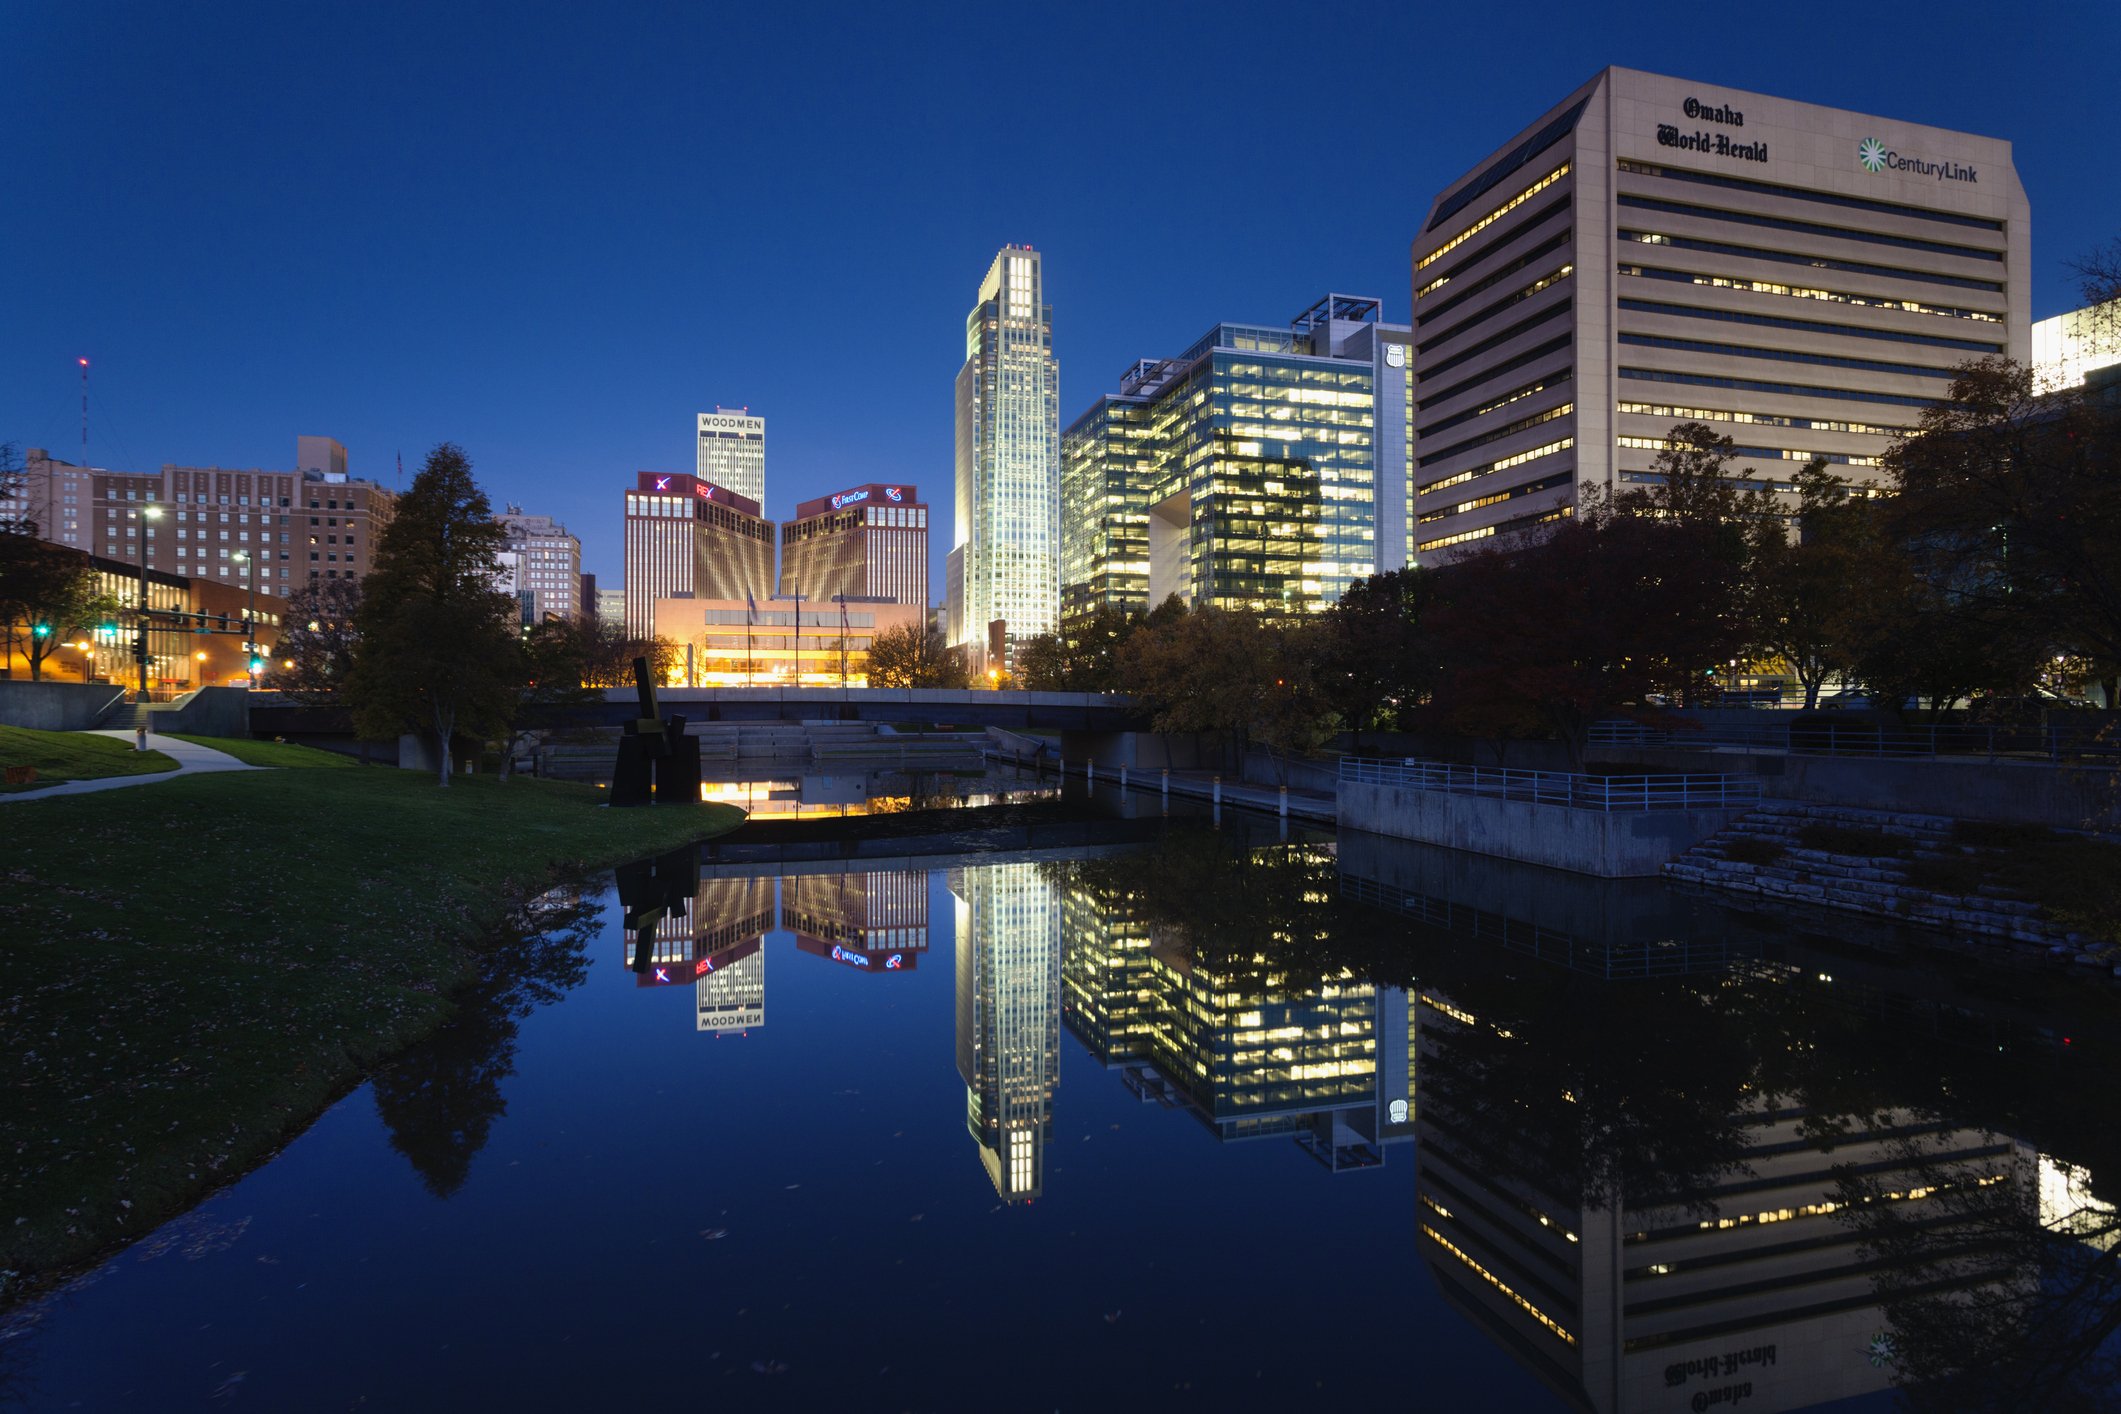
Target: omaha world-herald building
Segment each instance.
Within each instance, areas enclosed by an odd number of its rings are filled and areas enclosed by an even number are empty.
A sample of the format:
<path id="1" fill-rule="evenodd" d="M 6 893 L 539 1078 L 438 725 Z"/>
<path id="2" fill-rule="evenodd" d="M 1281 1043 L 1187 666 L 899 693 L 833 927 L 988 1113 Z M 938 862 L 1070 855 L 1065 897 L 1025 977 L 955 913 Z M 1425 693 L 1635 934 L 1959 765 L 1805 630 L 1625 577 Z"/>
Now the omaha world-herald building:
<path id="1" fill-rule="evenodd" d="M 1427 559 L 1573 513 L 1582 481 L 1617 487 L 1642 480 L 1675 422 L 1700 419 L 1737 442 L 1737 469 L 1782 486 L 1815 454 L 1856 482 L 1876 478 L 1879 454 L 1949 387 L 1952 367 L 1983 355 L 2029 356 L 2029 211 L 2006 141 L 1630 70 L 1609 67 L 1510 139 L 1437 196 L 1413 245 L 1417 554 Z"/>

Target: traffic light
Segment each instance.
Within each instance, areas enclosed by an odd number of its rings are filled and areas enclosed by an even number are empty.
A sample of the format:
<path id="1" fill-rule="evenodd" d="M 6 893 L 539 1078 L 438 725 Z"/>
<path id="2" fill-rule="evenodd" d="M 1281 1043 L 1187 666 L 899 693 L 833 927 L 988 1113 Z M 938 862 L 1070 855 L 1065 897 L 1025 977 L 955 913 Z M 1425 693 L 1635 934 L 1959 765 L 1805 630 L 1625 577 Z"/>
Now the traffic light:
<path id="1" fill-rule="evenodd" d="M 53 626 L 48 622 L 39 622 L 34 624 L 32 629 L 33 637 L 40 640 L 50 638 L 53 633 Z"/>
<path id="2" fill-rule="evenodd" d="M 253 656 L 249 661 L 249 670 L 253 675 L 262 672 L 265 666 L 265 660 L 258 656 Z"/>

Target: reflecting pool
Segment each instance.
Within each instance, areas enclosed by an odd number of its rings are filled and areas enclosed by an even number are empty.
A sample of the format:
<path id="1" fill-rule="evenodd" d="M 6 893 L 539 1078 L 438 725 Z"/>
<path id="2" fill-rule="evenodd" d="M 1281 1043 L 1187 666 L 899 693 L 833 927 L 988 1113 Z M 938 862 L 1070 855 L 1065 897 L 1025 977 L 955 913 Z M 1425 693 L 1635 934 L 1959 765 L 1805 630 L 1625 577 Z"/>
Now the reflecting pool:
<path id="1" fill-rule="evenodd" d="M 344 1099 L 274 1160 L 53 1296 L 0 1319 L 0 1403 L 13 1408 L 399 1410 L 484 1408 L 1287 1409 L 1359 1400 L 1442 1410 L 1888 1410 L 1897 1380 L 1929 1382 L 1915 1402 L 1934 1409 L 2103 1408 L 2113 1399 L 2116 1298 L 2115 1008 L 2067 976 L 1988 969 L 1892 935 L 1759 922 L 1639 881 L 1609 885 L 1362 837 L 1287 837 L 1276 823 L 1164 821 L 1157 811 L 1057 843 L 1036 831 L 681 852 L 539 901 L 447 1030 Z"/>

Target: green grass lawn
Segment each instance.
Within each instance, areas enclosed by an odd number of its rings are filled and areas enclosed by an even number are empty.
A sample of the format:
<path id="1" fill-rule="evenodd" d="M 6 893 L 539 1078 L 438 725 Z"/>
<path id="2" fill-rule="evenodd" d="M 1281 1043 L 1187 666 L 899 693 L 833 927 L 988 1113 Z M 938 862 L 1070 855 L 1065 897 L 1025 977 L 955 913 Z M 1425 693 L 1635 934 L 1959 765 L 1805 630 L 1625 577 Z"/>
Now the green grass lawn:
<path id="1" fill-rule="evenodd" d="M 171 771 L 178 766 L 174 759 L 159 751 L 138 752 L 129 741 L 81 732 L 55 732 L 0 725 L 0 766 L 28 765 L 37 768 L 37 780 L 25 785 L 9 787 L 0 779 L 0 790 L 35 790 L 66 781 Z"/>
<path id="2" fill-rule="evenodd" d="M 350 756 L 286 742 L 173 734 L 172 739 L 187 742 L 221 751 L 251 765 L 265 767 L 305 767 L 328 768 L 358 766 L 358 761 Z"/>
<path id="3" fill-rule="evenodd" d="M 0 1304 L 170 1217 L 269 1154 L 376 1064 L 435 1028 L 451 1011 L 450 993 L 473 974 L 477 947 L 515 899 L 540 890 L 562 872 L 648 856 L 734 827 L 737 810 L 608 810 L 596 788 L 525 779 L 459 778 L 445 791 L 427 774 L 375 767 L 187 775 L 154 787 L 7 804 L 7 924 L 0 948 L 0 1049 L 11 1065 L 0 1113 L 0 1265 Z"/>

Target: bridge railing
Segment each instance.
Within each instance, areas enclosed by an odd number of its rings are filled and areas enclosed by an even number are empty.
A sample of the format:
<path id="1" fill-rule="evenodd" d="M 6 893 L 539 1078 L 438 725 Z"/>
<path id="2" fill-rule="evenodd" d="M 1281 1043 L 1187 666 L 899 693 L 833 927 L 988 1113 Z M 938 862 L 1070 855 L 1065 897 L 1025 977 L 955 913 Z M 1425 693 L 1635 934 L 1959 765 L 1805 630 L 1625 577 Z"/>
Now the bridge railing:
<path id="1" fill-rule="evenodd" d="M 1389 759 L 1342 757 L 1338 780 L 1521 801 L 1601 812 L 1752 808 L 1763 796 L 1759 778 L 1712 773 L 1671 773 L 1601 776 L 1577 773 L 1479 767 L 1411 758 Z"/>
<path id="2" fill-rule="evenodd" d="M 1959 723 L 1901 729 L 1863 721 L 1841 723 L 1819 720 L 1703 723 L 1696 727 L 1653 726 L 1616 718 L 1592 724 L 1588 739 L 1591 745 L 1730 746 L 1790 754 L 1922 758 L 1961 756 L 2058 762 L 2121 761 L 2121 735 L 2111 723 L 2028 726 Z"/>

